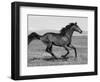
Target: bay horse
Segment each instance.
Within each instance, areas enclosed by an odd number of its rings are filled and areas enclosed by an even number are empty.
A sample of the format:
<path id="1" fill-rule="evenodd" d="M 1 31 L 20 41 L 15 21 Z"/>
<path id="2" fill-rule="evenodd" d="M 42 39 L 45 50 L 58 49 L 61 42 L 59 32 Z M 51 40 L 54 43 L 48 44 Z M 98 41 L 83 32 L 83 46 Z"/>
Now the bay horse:
<path id="1" fill-rule="evenodd" d="M 57 59 L 57 58 L 52 51 L 52 47 L 53 45 L 62 47 L 68 52 L 66 54 L 61 56 L 62 58 L 66 58 L 66 57 L 69 53 L 69 49 L 67 48 L 70 48 L 74 50 L 75 54 L 75 58 L 77 58 L 77 52 L 75 47 L 71 44 L 72 40 L 72 36 L 74 31 L 81 33 L 82 33 L 82 31 L 77 24 L 77 22 L 73 23 L 70 23 L 64 27 L 60 30 L 60 33 L 54 33 L 50 32 L 43 34 L 45 35 L 40 35 L 35 32 L 33 32 L 29 35 L 28 36 L 28 46 L 32 40 L 36 39 L 40 40 L 45 44 L 46 44 L 47 47 L 46 47 L 45 51 L 49 53 L 56 59 Z"/>

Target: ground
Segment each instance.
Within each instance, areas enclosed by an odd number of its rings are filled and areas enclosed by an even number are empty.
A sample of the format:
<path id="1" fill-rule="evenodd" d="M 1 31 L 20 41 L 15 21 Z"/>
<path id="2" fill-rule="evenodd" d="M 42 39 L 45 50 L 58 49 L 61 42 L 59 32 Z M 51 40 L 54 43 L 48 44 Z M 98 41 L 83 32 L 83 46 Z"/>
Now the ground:
<path id="1" fill-rule="evenodd" d="M 65 58 L 61 58 L 61 54 L 62 55 L 66 54 L 66 51 L 63 47 L 53 46 L 53 52 L 57 57 L 58 59 L 57 60 L 53 58 L 52 57 L 49 53 L 45 52 L 45 49 L 46 47 L 40 40 L 36 40 L 32 41 L 28 47 L 28 56 L 27 54 L 28 58 L 28 62 L 27 60 L 28 64 L 26 65 L 31 66 L 44 66 L 59 65 L 74 65 L 81 64 L 79 65 L 83 64 L 87 64 L 88 62 L 88 55 L 87 48 L 88 50 L 87 45 L 88 45 L 87 42 L 87 36 L 73 36 L 72 39 L 72 44 L 76 47 L 78 56 L 76 60 L 75 59 L 75 55 L 74 50 L 70 49 L 70 53 L 67 58 L 63 59 Z"/>

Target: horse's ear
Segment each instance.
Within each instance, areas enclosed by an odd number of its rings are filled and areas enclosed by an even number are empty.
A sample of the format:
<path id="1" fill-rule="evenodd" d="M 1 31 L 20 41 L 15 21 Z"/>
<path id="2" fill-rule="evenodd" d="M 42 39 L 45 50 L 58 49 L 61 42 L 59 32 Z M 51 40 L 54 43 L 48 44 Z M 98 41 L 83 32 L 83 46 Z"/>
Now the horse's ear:
<path id="1" fill-rule="evenodd" d="M 75 25 L 77 25 L 77 22 L 75 22 Z"/>

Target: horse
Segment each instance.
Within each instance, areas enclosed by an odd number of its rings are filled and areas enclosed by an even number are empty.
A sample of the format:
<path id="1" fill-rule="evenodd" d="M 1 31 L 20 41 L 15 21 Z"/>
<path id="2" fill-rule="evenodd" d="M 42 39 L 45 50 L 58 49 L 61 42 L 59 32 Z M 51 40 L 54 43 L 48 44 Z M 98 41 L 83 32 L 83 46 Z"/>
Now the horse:
<path id="1" fill-rule="evenodd" d="M 46 44 L 47 47 L 46 47 L 45 51 L 52 55 L 53 58 L 57 59 L 57 58 L 52 51 L 52 47 L 53 45 L 56 46 L 62 47 L 68 52 L 66 54 L 61 56 L 61 58 L 66 58 L 69 53 L 69 48 L 74 50 L 75 54 L 75 58 L 77 58 L 77 54 L 76 47 L 71 44 L 72 40 L 72 36 L 74 31 L 81 33 L 82 33 L 82 31 L 77 24 L 77 22 L 73 23 L 70 23 L 61 29 L 59 33 L 54 33 L 50 32 L 43 34 L 45 35 L 40 35 L 35 32 L 32 32 L 32 33 L 28 35 L 28 46 L 31 42 L 31 41 L 36 39 L 40 40 L 45 44 Z"/>

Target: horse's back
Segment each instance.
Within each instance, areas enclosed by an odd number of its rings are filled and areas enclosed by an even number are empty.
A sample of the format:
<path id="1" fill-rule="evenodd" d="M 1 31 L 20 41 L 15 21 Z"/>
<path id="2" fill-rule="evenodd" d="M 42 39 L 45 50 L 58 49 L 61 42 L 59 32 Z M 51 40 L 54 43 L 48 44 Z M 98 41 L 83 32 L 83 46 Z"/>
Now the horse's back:
<path id="1" fill-rule="evenodd" d="M 47 40 L 51 38 L 54 38 L 52 37 L 56 34 L 54 33 L 48 33 L 44 34 L 41 38 L 41 40 Z"/>
<path id="2" fill-rule="evenodd" d="M 41 37 L 41 40 L 44 42 L 51 42 L 57 39 L 58 38 L 56 38 L 58 34 L 54 33 L 47 33 L 45 34 Z"/>

